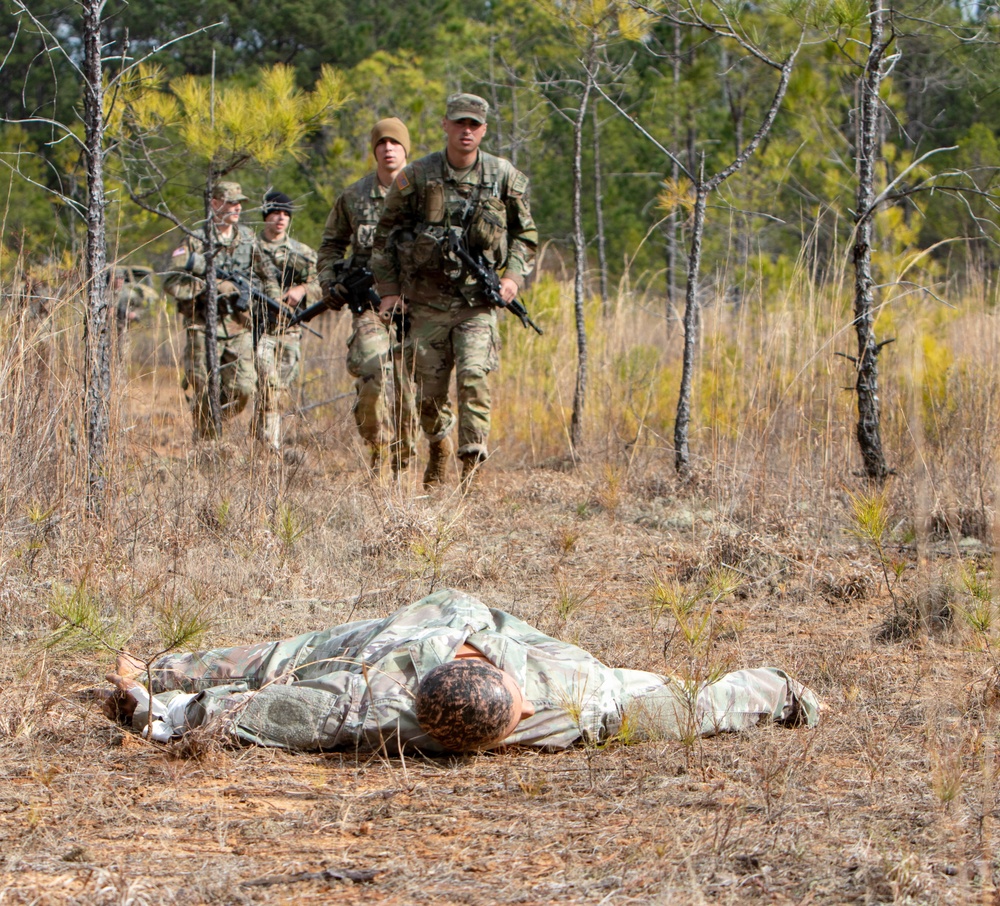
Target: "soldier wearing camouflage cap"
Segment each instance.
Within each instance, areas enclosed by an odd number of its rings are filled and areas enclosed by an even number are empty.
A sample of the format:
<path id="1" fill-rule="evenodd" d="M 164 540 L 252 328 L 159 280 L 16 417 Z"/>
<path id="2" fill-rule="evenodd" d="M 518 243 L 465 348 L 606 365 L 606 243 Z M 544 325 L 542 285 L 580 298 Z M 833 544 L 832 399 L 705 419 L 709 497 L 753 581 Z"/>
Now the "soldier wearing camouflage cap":
<path id="1" fill-rule="evenodd" d="M 317 271 L 317 255 L 313 249 L 288 235 L 294 208 L 291 197 L 279 191 L 265 193 L 261 214 L 265 225 L 257 238 L 258 252 L 274 279 L 265 283 L 265 292 L 273 299 L 282 303 L 288 312 L 292 313 L 318 301 L 322 294 Z M 257 341 L 258 389 L 251 426 L 251 433 L 264 449 L 274 453 L 282 452 L 280 407 L 282 393 L 292 385 L 299 373 L 301 356 L 302 329 L 298 326 L 289 327 L 280 320 L 269 322 Z M 286 460 L 301 459 L 301 453 L 293 449 L 286 451 Z"/>
<path id="2" fill-rule="evenodd" d="M 491 404 L 488 376 L 498 365 L 499 341 L 496 310 L 490 306 L 482 288 L 450 246 L 457 239 L 499 274 L 500 295 L 506 303 L 514 299 L 533 267 L 538 238 L 527 199 L 528 178 L 506 160 L 479 150 L 487 129 L 488 103 L 476 95 L 462 93 L 449 96 L 442 125 L 446 135 L 446 148 L 411 163 L 394 179 L 373 242 L 372 268 L 383 298 L 383 316 L 402 306 L 410 316 L 412 343 L 408 366 L 417 384 L 421 425 L 430 442 L 430 456 L 423 480 L 428 489 L 444 482 L 453 449 L 451 436 L 456 424 L 463 485 L 467 489 L 488 454 Z M 459 399 L 456 414 L 450 398 L 451 373 L 456 372 Z"/>
<path id="3" fill-rule="evenodd" d="M 173 297 L 184 322 L 186 341 L 184 356 L 184 387 L 190 391 L 195 440 L 214 439 L 215 430 L 210 411 L 205 337 L 207 294 L 205 253 L 210 239 L 214 235 L 214 262 L 217 270 L 230 271 L 247 281 L 263 284 L 276 278 L 256 250 L 253 230 L 239 223 L 243 203 L 247 198 L 238 182 L 220 181 L 215 184 L 210 201 L 212 221 L 206 228 L 204 238 L 187 237 L 174 251 L 163 289 Z M 217 286 L 218 325 L 217 332 L 220 372 L 220 397 L 223 419 L 229 419 L 241 412 L 256 392 L 257 381 L 250 312 L 241 308 L 239 289 L 229 281 L 220 281 Z"/>
<path id="4" fill-rule="evenodd" d="M 352 330 L 348 341 L 347 370 L 355 379 L 356 398 L 353 413 L 360 436 L 370 449 L 372 468 L 378 468 L 388 455 L 393 470 L 397 472 L 407 469 L 413 454 L 416 418 L 413 388 L 403 361 L 403 347 L 408 340 L 379 318 L 377 310 L 352 311 Z M 348 272 L 368 267 L 374 231 L 382 212 L 385 196 L 393 180 L 405 165 L 410 149 L 410 138 L 406 125 L 395 116 L 377 121 L 370 132 L 370 145 L 376 164 L 375 170 L 346 188 L 336 201 L 328 217 L 319 249 L 318 262 L 321 283 L 331 308 L 338 310 L 346 303 L 333 289 Z"/>
<path id="5" fill-rule="evenodd" d="M 685 682 L 650 672 L 607 667 L 583 649 L 544 634 L 510 614 L 489 607 L 464 593 L 446 588 L 379 620 L 363 620 L 279 642 L 160 657 L 146 678 L 141 661 L 124 655 L 108 678 L 127 697 L 118 699 L 137 730 L 145 730 L 151 703 L 142 684 L 151 679 L 154 737 L 164 741 L 211 722 L 244 741 L 299 750 L 323 750 L 335 748 L 408 749 L 430 753 L 480 751 L 508 744 L 553 748 L 601 744 L 628 727 L 629 739 L 683 739 L 745 729 L 769 719 L 789 726 L 818 723 L 819 705 L 814 693 L 776 668 L 743 669 L 693 688 Z"/>

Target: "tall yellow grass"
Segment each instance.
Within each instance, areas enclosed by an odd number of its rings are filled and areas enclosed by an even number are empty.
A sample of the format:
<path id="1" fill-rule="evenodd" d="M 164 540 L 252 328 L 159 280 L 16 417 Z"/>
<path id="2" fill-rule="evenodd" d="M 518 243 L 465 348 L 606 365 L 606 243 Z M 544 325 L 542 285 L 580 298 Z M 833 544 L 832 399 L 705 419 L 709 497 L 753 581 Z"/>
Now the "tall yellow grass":
<path id="1" fill-rule="evenodd" d="M 776 478 L 790 499 L 810 499 L 810 487 L 837 488 L 852 482 L 861 465 L 854 438 L 853 354 L 855 342 L 848 281 L 818 283 L 800 266 L 780 290 L 745 289 L 738 305 L 706 285 L 690 441 L 695 474 L 745 501 Z M 879 359 L 884 444 L 891 466 L 905 476 L 918 464 L 929 483 L 932 509 L 955 513 L 977 511 L 984 520 L 993 509 L 991 484 L 998 437 L 1000 346 L 995 287 L 973 281 L 959 298 L 942 299 L 904 288 L 886 289 L 877 325 L 879 339 L 895 338 Z M 22 272 L 7 276 L 0 325 L 0 389 L 3 421 L 0 460 L 5 490 L 0 515 L 6 527 L 20 523 L 31 505 L 77 509 L 83 490 L 85 445 L 82 433 L 82 295 L 67 285 L 48 287 L 46 299 L 26 297 Z M 605 316 L 596 298 L 586 303 L 590 371 L 583 458 L 624 468 L 631 477 L 669 474 L 683 337 L 678 315 L 654 292 L 622 287 Z M 545 334 L 540 337 L 509 316 L 501 315 L 502 365 L 493 379 L 494 407 L 492 443 L 499 468 L 565 467 L 571 460 L 568 435 L 577 360 L 571 283 L 545 273 L 524 298 Z M 158 456 L 188 452 L 190 429 L 179 384 L 182 337 L 178 321 L 165 304 L 144 314 L 129 338 L 129 361 L 115 380 L 114 484 L 125 498 Z M 306 411 L 288 421 L 290 434 L 330 468 L 360 468 L 350 406 L 351 381 L 343 364 L 349 317 L 329 314 L 315 323 L 325 338 L 307 338 L 302 379 L 290 405 Z M 245 437 L 245 418 L 229 429 L 234 439 Z"/>

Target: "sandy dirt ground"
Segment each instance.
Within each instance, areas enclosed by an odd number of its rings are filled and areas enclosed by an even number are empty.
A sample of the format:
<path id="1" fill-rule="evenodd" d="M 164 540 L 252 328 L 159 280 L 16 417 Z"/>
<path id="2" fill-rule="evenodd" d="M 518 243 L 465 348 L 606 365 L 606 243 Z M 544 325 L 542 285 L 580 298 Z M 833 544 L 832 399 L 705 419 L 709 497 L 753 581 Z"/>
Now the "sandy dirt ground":
<path id="1" fill-rule="evenodd" d="M 523 904 L 999 904 L 1000 714 L 995 651 L 960 618 L 970 601 L 957 580 L 959 563 L 986 570 L 992 556 L 975 538 L 892 539 L 890 556 L 902 565 L 891 596 L 875 554 L 853 535 L 844 491 L 790 475 L 762 476 L 750 489 L 709 476 L 681 484 L 656 450 L 610 465 L 489 463 L 474 494 L 421 492 L 418 468 L 399 481 L 368 474 L 350 438 L 348 401 L 302 418 L 293 438 L 309 455 L 300 466 L 262 461 L 237 428 L 227 448 L 208 455 L 191 449 L 180 400 L 165 377 L 133 414 L 129 449 L 122 454 L 132 479 L 111 523 L 96 531 L 71 514 L 36 536 L 28 522 L 7 525 L 0 595 L 0 904 Z M 171 605 L 197 606 L 211 621 L 204 645 L 238 644 L 386 613 L 444 585 L 461 588 L 595 654 L 607 663 L 691 676 L 762 664 L 780 665 L 815 689 L 827 707 L 815 731 L 764 726 L 740 736 L 575 748 L 557 753 L 509 750 L 458 759 L 391 758 L 359 752 L 294 754 L 200 738 L 166 746 L 147 743 L 103 716 L 92 694 L 112 660 L 109 650 L 47 648 L 61 604 L 86 590 L 105 620 L 125 624 L 131 647 L 148 657 L 157 650 L 158 617 Z M 683 590 L 709 630 L 701 639 L 664 604 L 663 587 Z"/>

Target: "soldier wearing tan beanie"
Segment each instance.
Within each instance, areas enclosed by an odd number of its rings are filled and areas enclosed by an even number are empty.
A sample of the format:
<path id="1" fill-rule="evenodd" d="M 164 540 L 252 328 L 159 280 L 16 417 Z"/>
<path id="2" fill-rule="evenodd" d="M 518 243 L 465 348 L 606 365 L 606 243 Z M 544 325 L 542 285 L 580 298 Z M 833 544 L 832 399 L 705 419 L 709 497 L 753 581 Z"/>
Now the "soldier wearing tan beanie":
<path id="1" fill-rule="evenodd" d="M 348 346 L 347 369 L 354 378 L 357 395 L 353 413 L 360 437 L 369 449 L 371 469 L 379 471 L 387 464 L 397 473 L 407 468 L 414 451 L 416 416 L 413 390 L 402 362 L 402 338 L 379 319 L 377 310 L 353 311 L 352 331 Z M 348 274 L 367 267 L 375 228 L 381 215 L 385 195 L 394 178 L 405 166 L 410 147 L 410 137 L 406 125 L 395 116 L 375 122 L 370 135 L 370 147 L 376 163 L 376 170 L 345 189 L 337 200 L 327 220 L 319 250 L 318 270 L 325 298 L 332 309 L 343 306 L 331 288 Z"/>

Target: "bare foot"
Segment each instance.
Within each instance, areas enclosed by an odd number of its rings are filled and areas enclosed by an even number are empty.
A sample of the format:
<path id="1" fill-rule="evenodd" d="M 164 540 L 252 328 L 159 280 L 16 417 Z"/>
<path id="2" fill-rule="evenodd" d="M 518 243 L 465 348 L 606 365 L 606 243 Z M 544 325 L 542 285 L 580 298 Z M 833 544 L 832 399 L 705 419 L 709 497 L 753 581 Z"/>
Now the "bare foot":
<path id="1" fill-rule="evenodd" d="M 137 657 L 126 651 L 122 651 L 117 657 L 115 671 L 118 676 L 127 679 L 131 679 L 146 671 L 146 664 Z"/>

